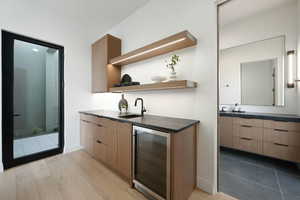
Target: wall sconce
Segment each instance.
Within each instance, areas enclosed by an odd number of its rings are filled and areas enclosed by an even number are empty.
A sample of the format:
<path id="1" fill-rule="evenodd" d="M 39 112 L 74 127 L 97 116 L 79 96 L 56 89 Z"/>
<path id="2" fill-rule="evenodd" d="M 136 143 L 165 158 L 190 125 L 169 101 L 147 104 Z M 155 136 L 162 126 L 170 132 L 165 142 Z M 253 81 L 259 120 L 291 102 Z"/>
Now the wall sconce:
<path id="1" fill-rule="evenodd" d="M 295 81 L 299 81 L 297 80 L 295 80 L 294 75 L 294 66 L 296 63 L 296 51 L 294 50 L 292 50 L 287 52 L 288 64 L 288 75 L 287 88 L 294 88 L 295 86 Z"/>

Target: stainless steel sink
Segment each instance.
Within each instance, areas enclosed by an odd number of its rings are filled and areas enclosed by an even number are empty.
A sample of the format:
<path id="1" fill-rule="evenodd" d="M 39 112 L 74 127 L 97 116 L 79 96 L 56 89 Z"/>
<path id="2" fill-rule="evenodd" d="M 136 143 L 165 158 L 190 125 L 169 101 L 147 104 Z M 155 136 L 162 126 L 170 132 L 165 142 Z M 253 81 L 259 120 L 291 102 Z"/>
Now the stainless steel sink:
<path id="1" fill-rule="evenodd" d="M 135 118 L 140 117 L 143 115 L 135 114 L 125 114 L 123 115 L 119 115 L 120 118 L 125 118 L 129 119 L 130 118 Z"/>

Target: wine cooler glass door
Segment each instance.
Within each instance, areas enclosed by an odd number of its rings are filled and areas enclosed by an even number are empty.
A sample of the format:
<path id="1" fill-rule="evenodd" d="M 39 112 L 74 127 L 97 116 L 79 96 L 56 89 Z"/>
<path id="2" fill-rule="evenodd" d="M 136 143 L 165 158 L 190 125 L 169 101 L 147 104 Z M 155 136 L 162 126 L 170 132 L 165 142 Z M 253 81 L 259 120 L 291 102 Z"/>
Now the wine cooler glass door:
<path id="1" fill-rule="evenodd" d="M 140 128 L 135 128 L 134 131 L 134 170 L 134 179 L 138 184 L 142 186 L 144 190 L 150 190 L 149 193 L 154 193 L 163 199 L 168 199 L 169 190 L 170 156 L 170 141 L 169 134 L 148 129 Z"/>

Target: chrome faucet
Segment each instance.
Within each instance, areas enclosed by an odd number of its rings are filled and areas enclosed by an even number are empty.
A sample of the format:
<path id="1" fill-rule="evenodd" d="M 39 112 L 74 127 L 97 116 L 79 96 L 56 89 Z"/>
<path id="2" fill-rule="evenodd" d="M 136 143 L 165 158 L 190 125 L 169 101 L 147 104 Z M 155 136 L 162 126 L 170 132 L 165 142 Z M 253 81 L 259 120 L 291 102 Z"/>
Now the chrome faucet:
<path id="1" fill-rule="evenodd" d="M 224 108 L 227 108 L 225 106 L 221 106 L 221 112 L 225 112 Z"/>
<path id="2" fill-rule="evenodd" d="M 239 103 L 235 103 L 234 107 L 232 111 L 233 112 L 239 112 L 240 107 L 239 109 L 238 104 Z"/>
<path id="3" fill-rule="evenodd" d="M 142 98 L 137 98 L 135 101 L 135 106 L 137 106 L 137 103 L 140 99 L 141 103 L 141 116 L 144 116 L 144 112 L 146 112 L 146 109 L 144 107 L 144 103 Z"/>

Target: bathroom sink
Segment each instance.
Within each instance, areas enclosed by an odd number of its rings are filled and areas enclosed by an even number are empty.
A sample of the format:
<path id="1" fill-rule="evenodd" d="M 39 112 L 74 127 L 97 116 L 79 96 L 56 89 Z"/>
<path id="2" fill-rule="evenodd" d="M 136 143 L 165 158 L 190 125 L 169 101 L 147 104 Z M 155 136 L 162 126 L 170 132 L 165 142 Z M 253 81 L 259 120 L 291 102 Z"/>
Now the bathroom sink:
<path id="1" fill-rule="evenodd" d="M 127 119 L 140 117 L 143 115 L 135 114 L 127 114 L 125 115 L 119 115 L 120 118 L 125 118 Z"/>

